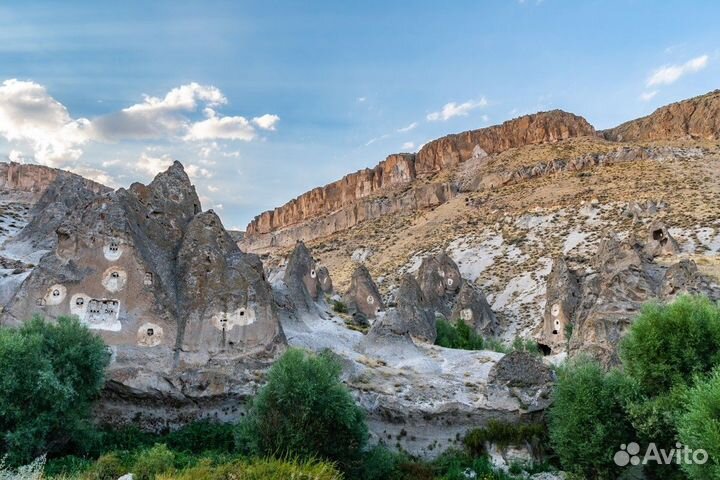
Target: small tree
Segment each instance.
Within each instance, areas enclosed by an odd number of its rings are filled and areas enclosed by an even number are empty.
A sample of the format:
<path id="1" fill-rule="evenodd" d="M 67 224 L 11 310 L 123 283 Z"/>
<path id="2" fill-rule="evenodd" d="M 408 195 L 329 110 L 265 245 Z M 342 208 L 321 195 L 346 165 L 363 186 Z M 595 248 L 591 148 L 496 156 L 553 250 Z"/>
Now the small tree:
<path id="1" fill-rule="evenodd" d="M 91 402 L 100 392 L 104 381 L 104 370 L 109 361 L 109 355 L 103 341 L 92 333 L 75 318 L 60 317 L 56 323 L 46 322 L 37 316 L 18 329 L 0 327 L 0 456 L 6 453 L 11 464 L 24 464 L 41 454 L 59 452 L 71 444 L 83 446 L 88 439 L 91 428 L 89 419 Z"/>
<path id="2" fill-rule="evenodd" d="M 720 478 L 720 369 L 715 369 L 708 380 L 698 382 L 696 386 L 689 390 L 686 400 L 686 413 L 679 417 L 677 424 L 679 441 L 693 450 L 704 449 L 709 457 L 706 465 L 690 465 L 683 463 L 682 469 L 693 479 Z"/>
<path id="3" fill-rule="evenodd" d="M 258 454 L 307 458 L 315 457 L 334 461 L 346 471 L 354 467 L 366 442 L 368 433 L 362 410 L 355 403 L 347 388 L 339 380 L 341 367 L 329 351 L 315 355 L 299 349 L 289 349 L 271 368 L 267 385 L 261 390 L 253 402 L 245 419 L 238 427 L 237 441 L 240 448 Z"/>
<path id="4" fill-rule="evenodd" d="M 645 393 L 652 396 L 668 392 L 674 387 L 680 385 L 689 385 L 695 375 L 709 372 L 720 361 L 720 308 L 705 297 L 697 296 L 683 296 L 670 304 L 648 303 L 644 308 L 621 343 L 620 351 L 625 371 L 639 383 Z"/>
<path id="5" fill-rule="evenodd" d="M 617 479 L 618 468 L 613 461 L 614 454 L 620 446 L 634 440 L 635 435 L 625 412 L 625 407 L 629 399 L 635 397 L 635 389 L 631 382 L 616 370 L 606 373 L 599 364 L 593 361 L 581 358 L 560 369 L 554 395 L 554 402 L 550 410 L 549 433 L 551 445 L 557 454 L 565 470 L 582 475 L 586 478 Z"/>

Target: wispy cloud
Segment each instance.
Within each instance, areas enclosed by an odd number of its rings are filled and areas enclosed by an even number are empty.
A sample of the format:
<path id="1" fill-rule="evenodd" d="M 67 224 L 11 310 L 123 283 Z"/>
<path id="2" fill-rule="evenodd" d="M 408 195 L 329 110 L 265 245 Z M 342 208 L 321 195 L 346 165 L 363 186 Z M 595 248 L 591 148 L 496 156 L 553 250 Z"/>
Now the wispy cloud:
<path id="1" fill-rule="evenodd" d="M 437 121 L 445 121 L 458 116 L 466 116 L 473 110 L 487 106 L 488 101 L 483 97 L 478 100 L 470 100 L 460 104 L 454 102 L 446 103 L 440 111 L 430 113 L 426 117 L 427 120 L 432 122 Z"/>
<path id="2" fill-rule="evenodd" d="M 415 129 L 418 126 L 418 122 L 413 122 L 405 127 L 399 128 L 397 131 L 397 132 L 402 133 L 408 132 Z"/>
<path id="3" fill-rule="evenodd" d="M 414 142 L 406 142 L 402 144 L 401 149 L 405 151 L 408 151 L 414 149 L 415 145 Z"/>
<path id="4" fill-rule="evenodd" d="M 640 98 L 640 100 L 645 101 L 649 101 L 657 95 L 658 91 L 656 90 L 651 90 L 653 91 L 648 91 L 641 93 Z"/>
<path id="5" fill-rule="evenodd" d="M 383 140 L 389 137 L 391 135 L 387 134 L 385 134 L 378 137 L 373 138 L 366 142 L 365 146 L 369 146 L 377 142 L 378 141 Z"/>
<path id="6" fill-rule="evenodd" d="M 646 83 L 647 87 L 672 84 L 687 74 L 694 73 L 704 69 L 708 64 L 709 60 L 709 56 L 705 54 L 678 65 L 667 65 L 658 69 L 651 74 Z"/>

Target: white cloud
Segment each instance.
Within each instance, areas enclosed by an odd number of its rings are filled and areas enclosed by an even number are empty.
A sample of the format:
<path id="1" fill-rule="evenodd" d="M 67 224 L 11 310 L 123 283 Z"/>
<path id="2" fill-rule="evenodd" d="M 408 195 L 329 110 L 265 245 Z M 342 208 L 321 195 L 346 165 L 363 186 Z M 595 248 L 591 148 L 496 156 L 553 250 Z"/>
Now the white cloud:
<path id="1" fill-rule="evenodd" d="M 366 97 L 357 97 L 356 101 L 359 103 L 362 103 L 366 101 L 367 100 Z"/>
<path id="2" fill-rule="evenodd" d="M 173 163 L 173 159 L 167 154 L 157 157 L 150 156 L 144 151 L 135 165 L 135 170 L 146 174 L 153 177 L 159 173 L 168 169 Z"/>
<path id="3" fill-rule="evenodd" d="M 483 97 L 476 101 L 472 100 L 459 104 L 452 102 L 445 104 L 441 110 L 437 112 L 433 112 L 427 115 L 426 119 L 429 121 L 446 121 L 457 116 L 466 116 L 473 110 L 487 106 L 488 101 Z"/>
<path id="4" fill-rule="evenodd" d="M 270 114 L 264 114 L 263 116 L 252 118 L 252 123 L 263 129 L 273 131 L 277 130 L 275 126 L 280 119 L 280 117 L 276 115 Z"/>
<path id="5" fill-rule="evenodd" d="M 194 179 L 199 178 L 211 178 L 213 175 L 213 173 L 206 169 L 193 164 L 189 164 L 185 166 L 185 170 L 189 177 Z"/>
<path id="6" fill-rule="evenodd" d="M 481 116 L 481 120 L 485 123 L 489 123 L 490 119 L 491 118 L 487 115 L 485 114 Z"/>
<path id="7" fill-rule="evenodd" d="M 673 83 L 686 74 L 698 72 L 707 66 L 709 59 L 709 55 L 703 55 L 692 59 L 680 65 L 667 65 L 656 70 L 647 80 L 646 85 L 649 87 L 660 85 L 668 85 Z"/>
<path id="8" fill-rule="evenodd" d="M 414 129 L 418 126 L 418 122 L 413 122 L 405 127 L 401 128 L 398 129 L 397 132 L 402 133 L 408 132 Z"/>
<path id="9" fill-rule="evenodd" d="M 112 188 L 118 188 L 119 186 L 113 177 L 106 171 L 99 169 L 90 167 L 78 166 L 76 167 L 69 167 L 68 170 L 79 175 Z"/>
<path id="10" fill-rule="evenodd" d="M 655 90 L 651 90 L 653 91 L 649 91 L 643 92 L 641 93 L 640 98 L 642 101 L 648 101 L 655 97 L 659 91 Z"/>
<path id="11" fill-rule="evenodd" d="M 403 142 L 401 149 L 407 151 L 408 151 L 414 148 L 415 146 L 414 142 L 405 142 L 404 144 Z"/>
<path id="12" fill-rule="evenodd" d="M 365 146 L 369 146 L 378 141 L 388 138 L 390 136 L 387 134 L 385 134 L 378 137 L 373 138 L 366 142 Z"/>
<path id="13" fill-rule="evenodd" d="M 205 120 L 197 122 L 191 125 L 188 132 L 183 138 L 189 141 L 218 139 L 252 141 L 256 136 L 256 132 L 254 128 L 246 118 L 241 116 L 235 116 L 219 117 L 213 110 L 208 108 L 205 113 L 209 117 Z"/>
<path id="14" fill-rule="evenodd" d="M 209 192 L 214 193 L 218 192 L 220 190 L 219 187 L 214 186 L 212 185 L 208 185 L 207 188 Z"/>
<path id="15" fill-rule="evenodd" d="M 0 87 L 0 135 L 13 144 L 19 144 L 32 150 L 36 161 L 45 165 L 60 166 L 64 161 L 78 159 L 82 153 L 80 146 L 88 141 L 89 120 L 83 118 L 73 119 L 65 107 L 49 95 L 45 87 L 33 82 L 11 79 L 4 81 Z"/>

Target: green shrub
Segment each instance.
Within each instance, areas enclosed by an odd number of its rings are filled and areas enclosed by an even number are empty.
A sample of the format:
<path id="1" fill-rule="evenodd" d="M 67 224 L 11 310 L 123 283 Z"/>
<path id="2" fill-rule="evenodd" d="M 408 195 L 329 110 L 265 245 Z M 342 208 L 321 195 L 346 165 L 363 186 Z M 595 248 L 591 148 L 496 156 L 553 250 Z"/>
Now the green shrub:
<path id="1" fill-rule="evenodd" d="M 695 375 L 709 372 L 720 361 L 720 308 L 705 297 L 685 296 L 668 305 L 652 303 L 646 305 L 621 343 L 620 350 L 625 371 L 639 383 L 645 393 L 651 396 L 670 391 L 675 385 L 689 385 Z"/>
<path id="2" fill-rule="evenodd" d="M 346 304 L 341 301 L 337 300 L 333 300 L 332 303 L 332 308 L 335 312 L 340 313 L 348 313 L 348 308 Z"/>
<path id="3" fill-rule="evenodd" d="M 503 448 L 512 445 L 519 446 L 528 443 L 540 445 L 547 439 L 547 429 L 545 425 L 541 423 L 520 424 L 504 422 L 495 420 L 490 420 L 486 427 L 471 430 L 465 437 L 463 442 L 468 451 L 477 456 L 482 456 L 485 452 L 485 443 L 488 442 L 494 443 Z"/>
<path id="4" fill-rule="evenodd" d="M 234 439 L 234 433 L 235 427 L 233 424 L 216 422 L 208 420 L 201 420 L 187 425 L 164 436 L 162 440 L 173 450 L 194 453 L 201 453 L 206 451 L 229 452 L 234 451 L 235 444 Z"/>
<path id="5" fill-rule="evenodd" d="M 687 397 L 687 411 L 679 417 L 677 424 L 679 440 L 683 444 L 694 450 L 703 449 L 707 452 L 709 459 L 705 465 L 683 465 L 683 469 L 691 479 L 720 478 L 720 368 L 714 370 L 707 380 L 698 382 L 696 386 L 689 390 Z"/>
<path id="6" fill-rule="evenodd" d="M 436 323 L 437 335 L 435 343 L 437 345 L 448 348 L 470 350 L 482 350 L 484 346 L 484 339 L 479 335 L 469 326 L 463 320 L 459 320 L 454 324 L 438 318 Z"/>
<path id="7" fill-rule="evenodd" d="M 88 471 L 94 464 L 92 460 L 72 455 L 66 456 L 48 460 L 45 466 L 44 473 L 49 478 L 65 476 L 67 477 L 74 478 L 79 477 L 81 473 Z"/>
<path id="8" fill-rule="evenodd" d="M 404 477 L 400 467 L 401 465 L 409 460 L 406 455 L 394 452 L 381 445 L 377 445 L 363 454 L 362 463 L 358 471 L 352 473 L 351 478 L 356 478 L 364 480 L 379 480 L 400 479 Z"/>
<path id="9" fill-rule="evenodd" d="M 85 450 L 95 431 L 90 422 L 90 402 L 99 394 L 104 382 L 104 370 L 109 361 L 109 354 L 102 340 L 92 333 L 75 318 L 61 317 L 54 324 L 37 317 L 17 329 L 0 326 L 0 456 L 6 453 L 8 462 L 15 465 L 27 463 L 42 453 L 58 454 L 70 449 Z"/>
<path id="10" fill-rule="evenodd" d="M 129 471 L 123 463 L 119 456 L 115 453 L 111 453 L 100 456 L 97 460 L 88 470 L 84 476 L 86 480 L 116 480 Z"/>
<path id="11" fill-rule="evenodd" d="M 171 471 L 174 467 L 175 457 L 175 453 L 168 449 L 166 445 L 162 444 L 157 444 L 149 449 L 141 451 L 137 456 L 132 468 L 133 478 L 137 480 L 154 480 L 157 475 Z"/>
<path id="12" fill-rule="evenodd" d="M 538 347 L 537 342 L 531 339 L 525 339 L 517 337 L 513 340 L 512 347 L 512 351 L 520 351 L 529 353 L 536 356 L 542 356 L 542 353 Z"/>
<path id="13" fill-rule="evenodd" d="M 616 478 L 619 471 L 613 460 L 614 454 L 621 444 L 626 444 L 634 440 L 635 433 L 626 414 L 626 405 L 637 396 L 635 385 L 615 369 L 607 374 L 598 363 L 581 358 L 560 369 L 554 393 L 554 402 L 549 413 L 549 428 L 550 444 L 558 456 L 564 470 L 583 475 L 588 478 Z"/>
<path id="14" fill-rule="evenodd" d="M 339 380 L 341 367 L 329 351 L 316 355 L 297 349 L 289 349 L 273 366 L 269 372 L 267 385 L 256 396 L 243 422 L 239 425 L 236 437 L 239 447 L 246 451 L 263 455 L 297 456 L 301 458 L 319 458 L 337 462 L 341 469 L 348 470 L 356 466 L 368 434 L 363 412 L 355 403 L 347 388 Z"/>

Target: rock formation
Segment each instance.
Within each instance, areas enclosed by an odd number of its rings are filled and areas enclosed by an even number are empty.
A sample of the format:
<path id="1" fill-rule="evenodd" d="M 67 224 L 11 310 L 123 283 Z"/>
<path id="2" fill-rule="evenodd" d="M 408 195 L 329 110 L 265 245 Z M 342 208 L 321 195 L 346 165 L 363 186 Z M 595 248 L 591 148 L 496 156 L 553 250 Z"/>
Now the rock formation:
<path id="1" fill-rule="evenodd" d="M 388 311 L 385 316 L 374 323 L 370 332 L 373 337 L 388 335 L 403 336 L 407 335 L 421 342 L 434 343 L 437 334 L 434 314 L 431 306 L 424 297 L 417 280 L 411 274 L 405 274 L 402 279 L 397 295 L 397 304 L 395 308 Z"/>
<path id="2" fill-rule="evenodd" d="M 568 340 L 567 334 L 572 325 L 574 314 L 580 300 L 580 284 L 576 273 L 569 269 L 564 257 L 558 257 L 554 260 L 551 272 L 547 279 L 546 296 L 546 301 L 543 320 L 538 338 L 540 344 L 545 346 L 554 352 L 566 350 Z"/>
<path id="3" fill-rule="evenodd" d="M 455 263 L 444 251 L 436 255 L 424 258 L 418 272 L 418 281 L 424 298 L 428 305 L 437 313 L 447 318 L 450 317 L 453 302 L 461 287 L 463 281 L 458 267 Z"/>
<path id="4" fill-rule="evenodd" d="M 57 230 L 56 248 L 42 258 L 4 309 L 1 324 L 17 325 L 37 313 L 51 319 L 63 315 L 75 315 L 90 328 L 97 331 L 113 351 L 105 400 L 100 408 L 115 423 L 134 416 L 140 397 L 145 403 L 144 413 L 170 398 L 183 408 L 196 409 L 201 401 L 215 401 L 254 388 L 234 372 L 241 358 L 270 358 L 284 345 L 284 337 L 274 307 L 270 287 L 258 271 L 255 257 L 242 253 L 224 229 L 218 217 L 212 212 L 200 213 L 200 201 L 182 166 L 177 162 L 147 185 L 133 184 L 130 188 L 97 195 L 62 218 Z M 161 408 L 160 418 L 152 415 L 145 426 L 159 428 L 180 420 Z"/>
<path id="5" fill-rule="evenodd" d="M 668 255 L 675 255 L 679 253 L 679 247 L 677 242 L 670 234 L 667 228 L 662 223 L 654 222 L 651 226 L 648 233 L 648 237 L 645 243 L 645 252 L 652 257 Z"/>
<path id="6" fill-rule="evenodd" d="M 467 281 L 463 281 L 462 286 L 455 300 L 455 303 L 450 316 L 451 321 L 461 320 L 471 327 L 479 334 L 484 337 L 495 336 L 499 331 L 499 325 L 495 314 L 492 310 L 484 294 L 479 290 L 474 287 Z"/>
<path id="7" fill-rule="evenodd" d="M 284 276 L 284 281 L 287 286 L 289 295 L 296 308 L 305 311 L 314 311 L 314 302 L 321 297 L 322 289 L 315 262 L 310 252 L 303 242 L 299 241 L 296 245 L 288 260 Z"/>
<path id="8" fill-rule="evenodd" d="M 602 132 L 606 139 L 617 141 L 639 141 L 662 140 L 686 137 L 709 140 L 716 140 L 720 138 L 720 118 L 718 114 L 720 110 L 720 89 L 706 94 L 661 107 L 648 116 L 627 122 L 614 128 Z"/>
<path id="9" fill-rule="evenodd" d="M 316 238 L 349 228 L 363 221 L 400 211 L 411 211 L 446 203 L 454 194 L 453 186 L 445 182 L 416 182 L 417 178 L 431 177 L 443 170 L 451 168 L 482 153 L 486 155 L 529 144 L 554 142 L 569 138 L 596 134 L 593 127 L 580 117 L 558 110 L 516 118 L 500 125 L 447 136 L 428 143 L 416 154 L 393 154 L 374 168 L 358 171 L 328 185 L 311 190 L 282 206 L 259 215 L 248 225 L 243 245 L 251 251 L 291 245 L 295 240 Z"/>
<path id="10" fill-rule="evenodd" d="M 368 320 L 374 320 L 379 312 L 384 309 L 383 301 L 378 289 L 367 268 L 363 265 L 358 265 L 352 274 L 350 287 L 344 298 L 352 314 L 358 313 Z"/>
<path id="11" fill-rule="evenodd" d="M 317 269 L 317 275 L 321 291 L 325 294 L 329 295 L 333 293 L 334 289 L 331 276 L 326 266 L 322 266 Z"/>

